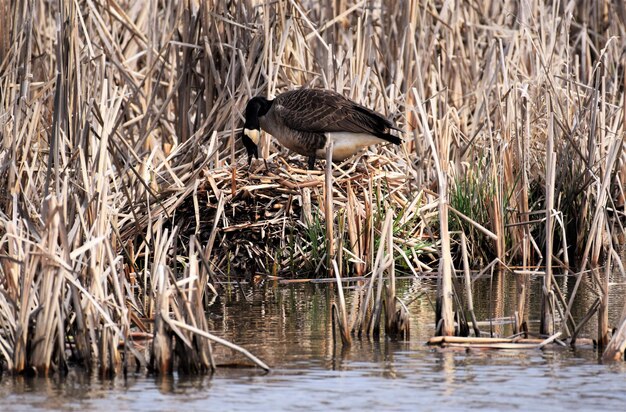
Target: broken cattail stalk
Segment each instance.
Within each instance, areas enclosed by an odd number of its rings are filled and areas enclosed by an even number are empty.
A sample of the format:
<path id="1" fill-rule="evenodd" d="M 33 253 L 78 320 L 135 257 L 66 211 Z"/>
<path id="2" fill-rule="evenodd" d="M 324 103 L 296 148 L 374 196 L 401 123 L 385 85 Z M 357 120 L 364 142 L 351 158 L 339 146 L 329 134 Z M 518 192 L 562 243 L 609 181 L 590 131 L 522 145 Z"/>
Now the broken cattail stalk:
<path id="1" fill-rule="evenodd" d="M 439 267 L 440 276 L 439 293 L 438 291 L 439 313 L 436 315 L 441 325 L 437 324 L 437 334 L 448 336 L 454 335 L 453 303 L 452 294 L 452 260 L 450 248 L 450 239 L 448 225 L 447 177 L 444 173 L 439 155 L 429 128 L 428 121 L 421 99 L 414 87 L 412 90 L 420 116 L 424 134 L 431 148 L 435 167 L 437 174 L 439 202 L 439 221 L 441 252 Z M 443 157 L 444 161 L 448 159 Z"/>
<path id="2" fill-rule="evenodd" d="M 178 328 L 190 331 L 197 335 L 210 340 L 216 343 L 218 343 L 242 354 L 252 361 L 255 364 L 259 367 L 268 372 L 272 369 L 271 368 L 247 350 L 226 340 L 202 330 L 193 327 L 183 322 L 168 318 L 167 322 L 172 325 Z"/>
<path id="3" fill-rule="evenodd" d="M 473 326 L 475 336 L 480 338 L 480 332 L 478 327 L 473 304 L 472 284 L 470 272 L 468 256 L 467 247 L 467 242 L 466 237 L 464 232 L 461 232 L 461 249 L 463 262 L 464 274 L 466 290 L 468 310 L 469 310 Z"/>
<path id="4" fill-rule="evenodd" d="M 610 271 L 613 269 L 612 264 L 612 254 L 609 253 L 606 261 L 603 275 L 599 276 L 601 282 L 598 286 L 600 298 L 600 303 L 598 309 L 597 342 L 599 351 L 604 351 L 609 342 L 609 283 Z"/>
<path id="5" fill-rule="evenodd" d="M 554 126 L 553 122 L 554 114 L 551 110 L 548 131 L 548 137 L 546 153 L 546 185 L 545 189 L 546 195 L 546 204 L 545 208 L 546 220 L 545 228 L 546 238 L 546 248 L 545 252 L 546 258 L 546 268 L 543 282 L 540 323 L 540 333 L 546 335 L 551 335 L 553 332 L 553 314 L 550 309 L 554 306 L 552 287 L 552 263 L 553 217 L 555 182 L 556 154 L 554 151 Z"/>
<path id="6" fill-rule="evenodd" d="M 624 353 L 626 349 L 626 301 L 623 305 L 620 322 L 604 352 L 602 359 L 605 361 L 611 361 L 624 360 Z M 622 119 L 626 119 L 626 93 L 622 93 Z M 622 90 L 626 90 L 626 76 L 622 76 L 623 86 Z M 626 56 L 623 56 L 622 61 L 622 67 L 626 67 Z M 626 137 L 626 131 L 623 129 L 621 138 L 622 142 Z M 622 166 L 622 171 L 624 171 L 624 166 Z M 616 259 L 620 265 L 619 259 Z"/>
<path id="7" fill-rule="evenodd" d="M 171 374 L 173 370 L 172 335 L 165 319 L 169 317 L 169 292 L 166 287 L 166 276 L 164 267 L 159 265 L 157 275 L 157 286 L 156 284 L 157 296 L 156 300 L 157 304 L 155 313 L 154 328 L 154 335 L 152 345 L 151 369 L 157 373 L 163 375 Z"/>
<path id="8" fill-rule="evenodd" d="M 327 267 L 330 273 L 331 269 L 332 271 L 330 262 L 332 262 L 334 258 L 334 218 L 333 195 L 332 157 L 333 145 L 332 139 L 328 139 L 329 141 L 326 150 L 326 166 L 324 192 L 325 218 L 326 223 Z"/>
<path id="9" fill-rule="evenodd" d="M 611 361 L 624 360 L 624 355 L 626 348 L 626 302 L 625 302 L 622 310 L 621 319 L 618 327 L 615 331 L 612 337 L 603 354 L 602 359 L 605 361 Z"/>
<path id="10" fill-rule="evenodd" d="M 338 311 L 338 324 L 343 345 L 344 346 L 350 346 L 352 342 L 350 332 L 351 329 L 348 323 L 347 307 L 346 305 L 341 278 L 337 264 L 335 259 L 332 259 L 332 266 L 336 281 L 337 291 L 339 303 L 338 308 L 335 306 Z"/>

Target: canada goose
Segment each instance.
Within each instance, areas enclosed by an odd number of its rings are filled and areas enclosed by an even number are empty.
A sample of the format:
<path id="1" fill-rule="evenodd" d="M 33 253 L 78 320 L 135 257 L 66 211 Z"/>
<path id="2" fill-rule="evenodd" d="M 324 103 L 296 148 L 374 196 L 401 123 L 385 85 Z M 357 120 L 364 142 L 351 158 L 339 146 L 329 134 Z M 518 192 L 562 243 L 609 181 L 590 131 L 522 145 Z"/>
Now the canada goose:
<path id="1" fill-rule="evenodd" d="M 333 142 L 332 161 L 341 161 L 355 154 L 359 149 L 375 144 L 386 142 L 400 144 L 401 139 L 387 132 L 391 129 L 397 129 L 391 122 L 378 113 L 356 103 L 335 92 L 321 89 L 300 89 L 283 93 L 272 100 L 259 96 L 251 98 L 246 107 L 242 139 L 247 151 L 249 164 L 253 156 L 258 158 L 258 145 L 261 129 L 272 135 L 284 146 L 295 152 L 308 157 L 308 168 L 313 169 L 316 158 L 324 158 L 329 137 Z"/>

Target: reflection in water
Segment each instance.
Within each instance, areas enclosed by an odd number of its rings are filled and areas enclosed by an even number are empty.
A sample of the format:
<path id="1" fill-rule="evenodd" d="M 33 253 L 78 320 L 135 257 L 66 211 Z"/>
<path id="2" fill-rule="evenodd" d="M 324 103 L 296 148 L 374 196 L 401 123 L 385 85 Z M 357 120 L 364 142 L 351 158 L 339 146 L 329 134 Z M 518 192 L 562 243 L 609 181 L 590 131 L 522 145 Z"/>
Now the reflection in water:
<path id="1" fill-rule="evenodd" d="M 455 371 L 454 362 L 454 355 L 453 351 L 444 350 L 437 352 L 437 358 L 439 358 L 441 366 L 441 371 L 443 376 L 444 388 L 444 394 L 447 396 L 452 396 L 454 392 Z"/>
<path id="2" fill-rule="evenodd" d="M 238 288 L 217 298 L 211 307 L 209 319 L 214 333 L 241 344 L 274 368 L 269 374 L 241 366 L 249 364 L 240 355 L 215 345 L 218 364 L 230 366 L 219 368 L 215 376 L 193 377 L 151 377 L 132 375 L 125 379 L 103 380 L 74 371 L 62 379 L 31 379 L 5 376 L 0 383 L 0 410 L 99 410 L 103 411 L 206 410 L 351 410 L 360 409 L 393 410 L 523 409 L 588 410 L 597 408 L 621 410 L 626 400 L 622 385 L 626 372 L 624 364 L 602 365 L 591 348 L 512 351 L 440 349 L 423 345 L 434 331 L 433 319 L 434 281 L 407 281 L 398 286 L 398 294 L 404 302 L 410 302 L 412 340 L 408 342 L 358 340 L 348 349 L 332 342 L 330 307 L 333 298 L 332 287 L 327 284 L 282 286 L 271 284 L 256 288 L 243 287 L 247 296 Z M 514 307 L 515 281 L 494 278 L 475 285 L 477 318 L 510 316 Z M 536 319 L 539 308 L 532 306 L 537 299 L 529 298 L 529 319 Z M 495 325 L 494 332 L 506 334 L 509 326 Z M 537 282 L 530 282 L 531 293 L 537 293 Z M 491 298 L 492 304 L 484 304 Z"/>

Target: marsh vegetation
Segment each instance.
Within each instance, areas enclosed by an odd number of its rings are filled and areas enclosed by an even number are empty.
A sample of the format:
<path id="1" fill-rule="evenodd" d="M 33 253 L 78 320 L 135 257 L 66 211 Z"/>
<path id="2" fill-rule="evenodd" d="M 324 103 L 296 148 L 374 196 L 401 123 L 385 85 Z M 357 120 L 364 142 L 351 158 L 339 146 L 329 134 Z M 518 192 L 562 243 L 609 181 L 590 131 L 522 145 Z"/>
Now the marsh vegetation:
<path id="1" fill-rule="evenodd" d="M 181 1 L 62 0 L 53 2 L 28 0 L 0 4 L 0 357 L 11 372 L 47 375 L 66 371 L 69 363 L 95 369 L 104 377 L 134 368 L 163 372 L 203 373 L 213 370 L 212 344 L 229 344 L 211 333 L 205 303 L 223 287 L 277 278 L 333 277 L 363 276 L 360 303 L 348 308 L 337 287 L 337 318 L 344 344 L 361 335 L 378 336 L 384 315 L 388 333 L 407 338 L 405 303 L 395 296 L 395 275 L 439 277 L 437 334 L 469 334 L 461 325 L 471 318 L 471 283 L 477 272 L 495 271 L 517 283 L 515 333 L 527 333 L 528 276 L 544 277 L 539 335 L 575 340 L 578 331 L 592 316 L 598 319 L 598 344 L 607 348 L 606 359 L 622 359 L 626 342 L 626 323 L 607 324 L 609 273 L 624 276 L 619 249 L 624 240 L 624 160 L 626 9 L 621 1 L 388 1 Z M 389 117 L 402 131 L 403 145 L 374 147 L 338 164 L 325 163 L 325 171 L 307 171 L 305 160 L 278 147 L 268 135 L 262 136 L 261 155 L 272 165 L 268 171 L 261 160 L 249 167 L 240 138 L 245 103 L 255 94 L 270 97 L 299 86 L 332 89 Z M 597 296 L 591 306 L 573 309 L 576 293 L 583 289 Z M 567 295 L 553 279 L 556 271 L 573 276 Z M 617 328 L 609 345 L 610 326 Z"/>

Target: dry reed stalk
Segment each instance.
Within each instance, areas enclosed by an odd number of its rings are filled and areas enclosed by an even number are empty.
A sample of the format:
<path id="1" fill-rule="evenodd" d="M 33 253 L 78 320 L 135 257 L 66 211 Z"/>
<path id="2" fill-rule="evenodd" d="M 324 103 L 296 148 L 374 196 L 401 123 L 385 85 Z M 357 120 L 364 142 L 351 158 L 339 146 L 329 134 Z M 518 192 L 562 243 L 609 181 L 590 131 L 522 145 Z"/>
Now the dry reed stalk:
<path id="1" fill-rule="evenodd" d="M 600 351 L 604 351 L 609 342 L 609 282 L 610 272 L 613 268 L 612 263 L 612 254 L 609 253 L 606 261 L 603 275 L 600 278 L 601 283 L 599 284 L 600 302 L 598 309 L 597 341 L 598 349 Z"/>
<path id="2" fill-rule="evenodd" d="M 605 361 L 613 361 L 624 360 L 624 353 L 626 350 L 626 313 L 622 312 L 621 319 L 619 326 L 614 333 L 603 354 L 601 358 Z"/>
<path id="3" fill-rule="evenodd" d="M 334 223 L 335 219 L 334 211 L 333 196 L 332 156 L 333 148 L 333 141 L 329 139 L 326 149 L 326 160 L 324 194 L 324 205 L 326 228 L 326 247 L 327 261 L 329 262 L 334 261 L 335 249 Z M 328 264 L 329 272 L 332 265 Z"/>
<path id="4" fill-rule="evenodd" d="M 574 330 L 570 339 L 570 344 L 573 348 L 575 346 L 578 338 L 579 333 L 583 330 L 584 326 L 589 322 L 596 313 L 599 307 L 600 303 L 600 298 L 596 298 L 594 302 L 590 306 L 587 312 L 583 318 L 579 321 Z"/>
<path id="5" fill-rule="evenodd" d="M 452 302 L 452 259 L 450 249 L 450 238 L 448 228 L 448 224 L 447 177 L 441 164 L 440 156 L 444 156 L 443 159 L 447 159 L 448 147 L 442 147 L 443 153 L 438 152 L 428 126 L 428 121 L 420 98 L 415 89 L 412 90 L 418 108 L 422 124 L 422 128 L 431 148 L 437 175 L 439 202 L 439 223 L 441 252 L 439 268 L 440 278 L 438 295 L 439 309 L 436 315 L 438 320 L 437 329 L 437 335 L 450 336 L 454 334 L 454 326 Z"/>
<path id="6" fill-rule="evenodd" d="M 338 324 L 343 346 L 351 346 L 352 340 L 350 332 L 351 328 L 348 322 L 348 317 L 342 282 L 336 260 L 333 259 L 332 264 L 336 282 L 339 305 L 333 304 L 333 316 L 337 316 Z"/>
<path id="7" fill-rule="evenodd" d="M 428 342 L 429 345 L 440 345 L 443 347 L 460 347 L 482 349 L 499 349 L 512 350 L 535 349 L 541 349 L 549 344 L 554 342 L 561 336 L 561 332 L 558 332 L 545 339 L 529 339 L 515 338 L 511 339 L 489 338 L 478 338 L 447 336 L 449 337 L 440 336 L 431 338 Z"/>
<path id="8" fill-rule="evenodd" d="M 467 242 L 466 237 L 464 232 L 461 232 L 461 248 L 463 263 L 464 275 L 466 290 L 468 310 L 469 310 L 474 331 L 475 337 L 480 337 L 480 331 L 477 325 L 477 322 L 474 310 L 472 288 L 472 283 L 470 273 L 470 269 L 467 248 Z"/>
<path id="9" fill-rule="evenodd" d="M 443 347 L 462 347 L 471 348 L 494 349 L 509 349 L 513 350 L 530 349 L 540 349 L 553 342 L 560 336 L 560 331 L 546 339 L 507 338 L 492 338 L 470 337 L 444 336 L 438 336 L 430 338 L 428 342 L 429 345 L 439 345 Z"/>
<path id="10" fill-rule="evenodd" d="M 546 335 L 551 335 L 553 332 L 554 323 L 553 325 L 554 315 L 553 311 L 554 305 L 554 294 L 552 290 L 553 284 L 552 264 L 553 256 L 553 216 L 556 166 L 556 154 L 554 151 L 554 135 L 553 114 L 551 114 L 548 129 L 548 137 L 546 153 L 546 186 L 545 190 L 546 194 L 545 218 L 546 246 L 545 254 L 546 258 L 546 268 L 543 281 L 540 322 L 540 333 Z"/>
<path id="11" fill-rule="evenodd" d="M 206 281 L 200 274 L 196 250 L 197 241 L 194 235 L 190 238 L 188 266 L 183 280 L 184 285 L 177 289 L 181 302 L 180 316 L 188 324 L 199 330 L 208 331 L 208 324 L 203 303 Z M 179 370 L 192 374 L 197 374 L 216 371 L 216 365 L 210 340 L 199 339 L 198 335 L 190 333 L 185 335 L 185 339 L 179 339 L 175 342 L 181 346 L 179 352 L 186 354 L 183 356 L 179 355 Z"/>
<path id="12" fill-rule="evenodd" d="M 226 340 L 202 330 L 193 327 L 184 322 L 178 321 L 174 319 L 168 319 L 169 324 L 177 328 L 193 332 L 193 334 L 215 342 L 223 345 L 231 349 L 241 353 L 253 362 L 257 366 L 266 371 L 270 371 L 272 369 L 247 350 Z"/>
<path id="13" fill-rule="evenodd" d="M 382 308 L 383 276 L 384 272 L 393 265 L 393 255 L 384 254 L 386 249 L 391 254 L 389 247 L 389 240 L 392 234 L 392 227 L 393 213 L 390 209 L 385 215 L 385 219 L 380 230 L 380 241 L 372 268 L 372 273 L 371 277 L 365 284 L 366 288 L 365 295 L 362 299 L 359 299 L 359 305 L 354 305 L 352 318 L 354 319 L 352 329 L 360 338 L 365 330 L 367 336 L 378 337 L 380 332 L 380 319 Z M 394 310 L 388 313 L 395 313 L 395 298 L 392 299 Z M 363 295 L 360 288 L 359 296 Z M 373 291 L 376 284 L 376 292 Z M 388 304 L 391 300 L 385 300 Z"/>
<path id="14" fill-rule="evenodd" d="M 367 323 L 368 335 L 377 338 L 380 336 L 380 325 L 381 315 L 383 307 L 382 302 L 382 294 L 384 287 L 384 281 L 383 276 L 385 271 L 389 268 L 392 263 L 391 257 L 385 254 L 387 237 L 391 234 L 390 231 L 393 218 L 392 212 L 388 210 L 380 232 L 380 238 L 374 264 L 372 268 L 372 275 L 366 300 L 364 310 L 368 308 L 369 304 L 369 298 L 373 297 L 372 314 Z M 373 290 L 374 285 L 376 285 L 375 297 Z"/>
<path id="15" fill-rule="evenodd" d="M 499 159 L 499 162 L 491 161 L 491 175 L 490 179 L 494 182 L 493 187 L 494 192 L 492 201 L 488 204 L 491 223 L 491 227 L 494 228 L 496 255 L 500 261 L 505 262 L 505 247 L 504 218 L 502 186 L 505 182 L 506 177 L 506 173 L 502 177 L 502 171 L 504 160 Z M 489 147 L 492 159 L 498 159 L 494 142 L 494 132 L 488 126 Z M 488 112 L 486 121 L 490 126 L 491 120 Z"/>
<path id="16" fill-rule="evenodd" d="M 360 218 L 357 212 L 357 201 L 354 192 L 352 182 L 348 182 L 347 189 L 347 225 L 348 237 L 352 254 L 358 261 L 354 262 L 354 271 L 357 276 L 362 276 L 365 270 L 364 241 L 363 237 L 361 233 L 364 226 L 364 220 Z"/>
<path id="17" fill-rule="evenodd" d="M 451 206 L 449 206 L 448 209 L 464 220 L 471 224 L 487 236 L 497 242 L 499 237 L 494 233 L 479 223 L 466 216 Z"/>
<path id="18" fill-rule="evenodd" d="M 597 197 L 597 205 L 591 223 L 590 230 L 581 261 L 581 267 L 586 268 L 589 261 L 589 254 L 595 242 L 600 240 L 597 235 L 603 230 L 599 225 L 603 213 L 603 208 L 607 201 L 608 197 L 608 188 L 613 172 L 618 153 L 622 150 L 623 145 L 621 139 L 613 139 L 610 145 L 605 164 L 605 172 L 602 179 L 599 183 L 599 187 Z M 577 274 L 576 281 L 570 296 L 565 314 L 565 318 L 569 317 L 584 272 L 582 271 Z M 596 285 L 601 285 L 593 271 L 595 267 L 592 267 L 592 273 Z"/>
<path id="19" fill-rule="evenodd" d="M 170 310 L 170 297 L 171 293 L 168 286 L 168 278 L 167 271 L 170 269 L 165 266 L 165 258 L 164 254 L 173 238 L 168 236 L 168 232 L 166 228 L 161 238 L 159 231 L 155 240 L 155 254 L 151 272 L 156 274 L 156 278 L 153 287 L 156 298 L 156 303 L 154 323 L 154 335 L 152 345 L 151 369 L 157 373 L 166 375 L 172 373 L 174 364 L 173 346 L 172 337 L 173 332 L 168 326 L 167 321 Z"/>
<path id="20" fill-rule="evenodd" d="M 603 354 L 602 359 L 606 361 L 615 361 L 624 359 L 624 353 L 626 349 L 626 303 L 625 301 L 621 314 L 619 325 L 614 332 L 612 337 Z M 626 117 L 626 93 L 622 93 L 622 122 Z M 626 72 L 622 70 L 623 75 L 622 77 L 624 89 L 626 90 Z M 622 59 L 622 67 L 626 67 L 626 55 Z M 626 138 L 626 133 L 623 127 L 622 136 L 621 135 L 622 141 Z M 623 165 L 619 176 L 623 178 L 625 169 Z M 622 13 L 620 16 L 625 17 L 623 11 L 625 10 L 621 9 Z M 619 257 L 616 261 L 620 262 Z M 606 280 L 608 282 L 608 276 Z M 623 199 L 623 194 L 621 196 Z"/>
<path id="21" fill-rule="evenodd" d="M 521 236 L 518 232 L 518 242 L 521 242 L 522 254 L 522 266 L 523 270 L 527 270 L 530 263 L 530 241 L 531 235 L 529 225 L 529 201 L 528 197 L 529 193 L 528 162 L 530 131 L 530 123 L 528 105 L 528 95 L 527 86 L 521 92 L 521 125 L 518 134 L 517 145 L 513 146 L 517 150 L 521 177 L 521 184 L 518 193 L 519 220 L 521 224 Z M 528 320 L 526 312 L 526 305 L 528 277 L 521 274 L 515 277 L 517 288 L 517 320 L 514 332 L 519 333 L 523 330 L 527 329 Z"/>
<path id="22" fill-rule="evenodd" d="M 396 295 L 396 282 L 394 252 L 393 221 L 393 212 L 389 210 L 385 219 L 385 224 L 389 219 L 388 230 L 386 237 L 386 253 L 389 260 L 388 277 L 388 282 L 385 286 L 384 292 L 385 298 L 385 332 L 386 336 L 392 339 L 401 339 L 406 341 L 410 339 L 410 326 L 408 309 Z"/>
<path id="23" fill-rule="evenodd" d="M 398 326 L 400 326 L 398 321 L 393 322 L 396 311 L 396 289 L 395 266 L 393 240 L 393 224 L 390 222 L 386 239 L 385 246 L 387 255 L 390 261 L 390 265 L 388 271 L 388 283 L 385 289 L 385 331 L 387 336 L 394 336 L 398 334 L 399 330 Z M 393 219 L 393 213 L 389 210 L 385 219 Z"/>
<path id="24" fill-rule="evenodd" d="M 64 268 L 49 263 L 44 256 L 54 256 L 56 247 L 59 242 L 60 220 L 58 205 L 56 197 L 48 197 L 45 209 L 47 210 L 46 223 L 48 230 L 47 238 L 43 241 L 42 250 L 44 258 L 41 262 L 42 273 L 40 277 L 43 292 L 40 297 L 41 310 L 37 312 L 33 320 L 34 328 L 31 337 L 33 347 L 30 362 L 35 370 L 44 376 L 48 376 L 51 364 L 56 364 L 58 368 L 62 369 L 66 368 L 64 341 L 62 325 L 62 304 L 60 300 L 61 292 L 65 286 L 63 272 Z"/>

